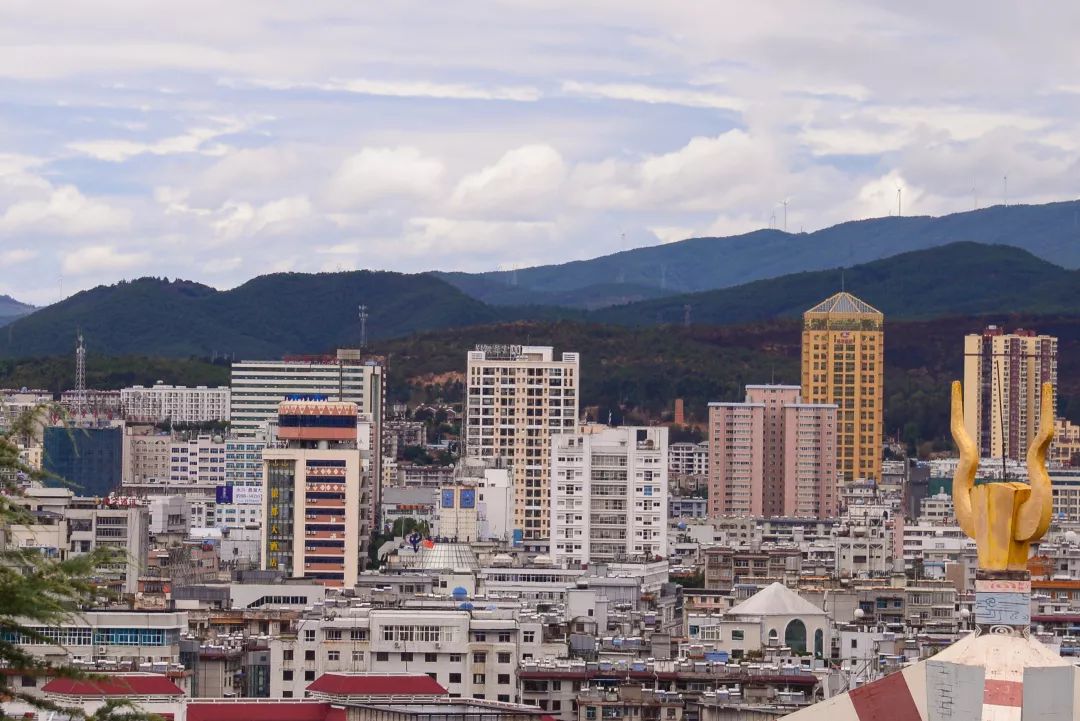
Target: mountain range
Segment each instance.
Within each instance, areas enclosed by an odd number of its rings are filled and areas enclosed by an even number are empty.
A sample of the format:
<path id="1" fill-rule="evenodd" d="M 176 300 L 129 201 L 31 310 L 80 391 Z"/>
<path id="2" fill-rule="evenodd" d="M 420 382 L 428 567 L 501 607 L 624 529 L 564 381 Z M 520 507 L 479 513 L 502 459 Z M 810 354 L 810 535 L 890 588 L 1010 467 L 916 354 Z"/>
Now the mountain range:
<path id="1" fill-rule="evenodd" d="M 721 238 L 695 238 L 673 243 L 624 251 L 588 260 L 513 270 L 472 274 L 441 272 L 440 276 L 474 298 L 496 305 L 555 305 L 590 309 L 662 296 L 724 288 L 800 272 L 855 266 L 908 251 L 926 249 L 961 241 L 1014 246 L 1065 269 L 1080 269 L 1080 200 L 1039 205 L 996 206 L 938 217 L 920 216 L 889 217 L 847 222 L 809 233 L 789 233 L 774 229 Z"/>
<path id="2" fill-rule="evenodd" d="M 188 281 L 146 278 L 88 290 L 11 322 L 0 333 L 0 357 L 13 358 L 69 354 L 77 331 L 82 331 L 91 353 L 111 355 L 278 357 L 284 354 L 318 353 L 361 342 L 358 305 L 368 306 L 367 335 L 373 341 L 427 331 L 526 320 L 574 320 L 597 324 L 635 325 L 682 324 L 688 306 L 692 324 L 726 325 L 792 317 L 844 287 L 885 312 L 889 320 L 1009 313 L 1080 315 L 1080 271 L 1064 269 L 1015 247 L 962 242 L 910 252 L 843 269 L 802 272 L 718 290 L 639 301 L 590 311 L 546 306 L 496 306 L 471 297 L 436 275 L 361 271 L 313 274 L 276 274 L 259 277 L 226 292 Z"/>

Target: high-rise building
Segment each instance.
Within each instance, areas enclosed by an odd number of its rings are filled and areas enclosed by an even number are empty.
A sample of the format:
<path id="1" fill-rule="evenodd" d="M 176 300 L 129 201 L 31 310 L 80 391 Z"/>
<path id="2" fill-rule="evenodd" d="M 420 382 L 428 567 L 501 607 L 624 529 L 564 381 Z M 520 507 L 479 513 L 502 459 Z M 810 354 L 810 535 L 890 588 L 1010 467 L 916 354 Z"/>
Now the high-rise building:
<path id="1" fill-rule="evenodd" d="M 371 416 L 381 428 L 383 401 L 383 368 L 376 360 L 365 359 L 360 351 L 340 349 L 335 356 L 301 357 L 275 361 L 241 361 L 232 363 L 230 406 L 230 427 L 236 437 L 255 437 L 262 428 L 277 417 L 279 404 L 286 396 L 307 394 L 324 395 L 329 399 L 356 404 L 359 413 Z"/>
<path id="2" fill-rule="evenodd" d="M 572 431 L 576 425 L 579 409 L 579 358 L 577 353 L 564 352 L 560 360 L 555 360 L 553 348 L 547 347 L 485 345 L 467 353 L 467 396 L 465 412 L 465 448 L 468 456 L 506 460 L 511 466 L 515 500 L 513 527 L 525 539 L 547 538 L 549 532 L 551 435 L 556 433 Z"/>
<path id="3" fill-rule="evenodd" d="M 769 385 L 747 385 L 745 403 L 709 403 L 709 515 L 778 516 L 824 518 L 836 517 L 838 505 L 837 470 L 837 407 L 833 404 L 802 403 L 799 386 Z"/>
<path id="4" fill-rule="evenodd" d="M 964 415 L 967 431 L 979 449 L 982 457 L 1024 459 L 1031 439 L 1037 434 L 1043 382 L 1053 383 L 1055 395 L 1057 387 L 1057 338 L 1021 328 L 1009 334 L 1001 327 L 990 325 L 980 334 L 966 334 L 964 341 Z"/>
<path id="5" fill-rule="evenodd" d="M 365 468 L 356 403 L 332 401 L 309 395 L 279 403 L 278 444 L 263 451 L 263 569 L 282 569 L 288 576 L 308 578 L 330 586 L 353 588 L 363 567 L 372 528 L 370 516 L 366 510 L 371 507 L 375 477 Z"/>
<path id="6" fill-rule="evenodd" d="M 805 402 L 815 404 L 835 404 L 838 409 L 837 447 L 838 469 L 844 483 L 863 478 L 877 480 L 880 476 L 883 430 L 883 377 L 884 365 L 883 332 L 884 317 L 881 312 L 849 293 L 842 292 L 834 295 L 804 313 L 802 341 L 802 395 Z"/>
<path id="7" fill-rule="evenodd" d="M 52 486 L 69 485 L 81 495 L 103 497 L 120 489 L 122 483 L 124 466 L 123 462 L 124 430 L 122 426 L 98 427 L 65 426 L 44 428 L 43 447 L 44 469 L 50 476 L 45 483 Z"/>
<path id="8" fill-rule="evenodd" d="M 668 429 L 664 427 L 628 427 L 585 426 L 581 432 L 560 434 L 552 437 L 552 510 L 550 551 L 556 562 L 613 562 L 667 555 L 668 469 Z"/>

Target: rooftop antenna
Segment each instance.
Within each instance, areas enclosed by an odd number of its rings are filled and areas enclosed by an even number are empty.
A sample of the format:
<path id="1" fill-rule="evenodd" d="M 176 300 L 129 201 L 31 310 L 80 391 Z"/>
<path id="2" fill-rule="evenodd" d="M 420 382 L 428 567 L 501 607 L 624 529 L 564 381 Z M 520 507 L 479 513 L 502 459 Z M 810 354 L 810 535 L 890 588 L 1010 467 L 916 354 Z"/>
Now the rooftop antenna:
<path id="1" fill-rule="evenodd" d="M 775 228 L 776 222 L 776 214 L 773 210 L 770 214 L 770 219 L 769 228 L 771 229 Z"/>
<path id="2" fill-rule="evenodd" d="M 76 413 L 80 415 L 87 413 L 86 370 L 85 366 L 86 356 L 86 350 L 82 333 L 79 331 L 77 335 L 75 382 L 75 401 L 74 405 Z"/>
<path id="3" fill-rule="evenodd" d="M 783 220 L 783 229 L 785 233 L 788 231 L 788 216 L 787 211 L 790 198 L 785 198 L 782 203 L 784 209 Z"/>
<path id="4" fill-rule="evenodd" d="M 361 326 L 360 345 L 362 349 L 367 347 L 367 330 L 366 326 L 369 315 L 368 312 L 368 308 L 364 303 L 359 306 L 359 311 L 358 315 Z"/>
<path id="5" fill-rule="evenodd" d="M 901 217 L 902 213 L 901 212 L 901 204 L 902 188 L 898 186 L 897 189 L 897 217 Z"/>

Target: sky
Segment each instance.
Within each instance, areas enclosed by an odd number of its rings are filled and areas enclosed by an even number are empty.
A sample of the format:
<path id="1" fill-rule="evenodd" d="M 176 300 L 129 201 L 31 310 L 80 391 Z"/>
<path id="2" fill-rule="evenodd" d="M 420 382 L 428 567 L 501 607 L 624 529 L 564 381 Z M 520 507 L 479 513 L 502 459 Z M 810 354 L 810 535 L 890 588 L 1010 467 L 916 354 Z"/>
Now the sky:
<path id="1" fill-rule="evenodd" d="M 642 0 L 393 2 L 228 0 L 151 3 L 142 0 L 4 0 L 0 13 L 0 291 L 38 306 L 100 284 L 146 275 L 194 280 L 225 289 L 270 272 L 366 269 L 483 271 L 573 260 L 702 235 L 731 235 L 769 226 L 810 231 L 851 219 L 889 215 L 899 212 L 935 215 L 1005 202 L 1043 202 L 1076 198 L 1080 138 L 1080 47 L 1067 31 L 1080 25 L 1080 4 L 1071 2 L 693 2 Z"/>

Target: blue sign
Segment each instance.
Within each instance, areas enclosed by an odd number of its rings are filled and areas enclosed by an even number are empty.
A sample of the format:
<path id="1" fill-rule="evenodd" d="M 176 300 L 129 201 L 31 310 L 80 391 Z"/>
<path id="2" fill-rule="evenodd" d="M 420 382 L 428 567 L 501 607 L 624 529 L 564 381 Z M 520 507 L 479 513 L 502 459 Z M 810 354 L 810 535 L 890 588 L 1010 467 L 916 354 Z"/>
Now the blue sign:
<path id="1" fill-rule="evenodd" d="M 513 546 L 518 547 L 523 546 L 523 530 L 519 528 L 515 528 L 512 535 L 513 541 Z"/>
<path id="2" fill-rule="evenodd" d="M 320 401 L 325 402 L 329 397 L 325 394 L 304 394 L 286 394 L 285 399 L 288 401 Z"/>
<path id="3" fill-rule="evenodd" d="M 476 493 L 474 489 L 461 489 L 459 499 L 460 507 L 464 509 L 470 509 L 475 508 Z"/>
<path id="4" fill-rule="evenodd" d="M 233 487 L 227 485 L 225 486 L 217 486 L 215 495 L 217 504 L 233 504 Z"/>
<path id="5" fill-rule="evenodd" d="M 705 652 L 704 656 L 706 661 L 714 663 L 727 663 L 729 659 L 729 654 L 726 652 Z"/>
<path id="6" fill-rule="evenodd" d="M 454 495 L 454 489 L 444 489 L 442 492 L 441 508 L 453 508 L 455 504 Z"/>

